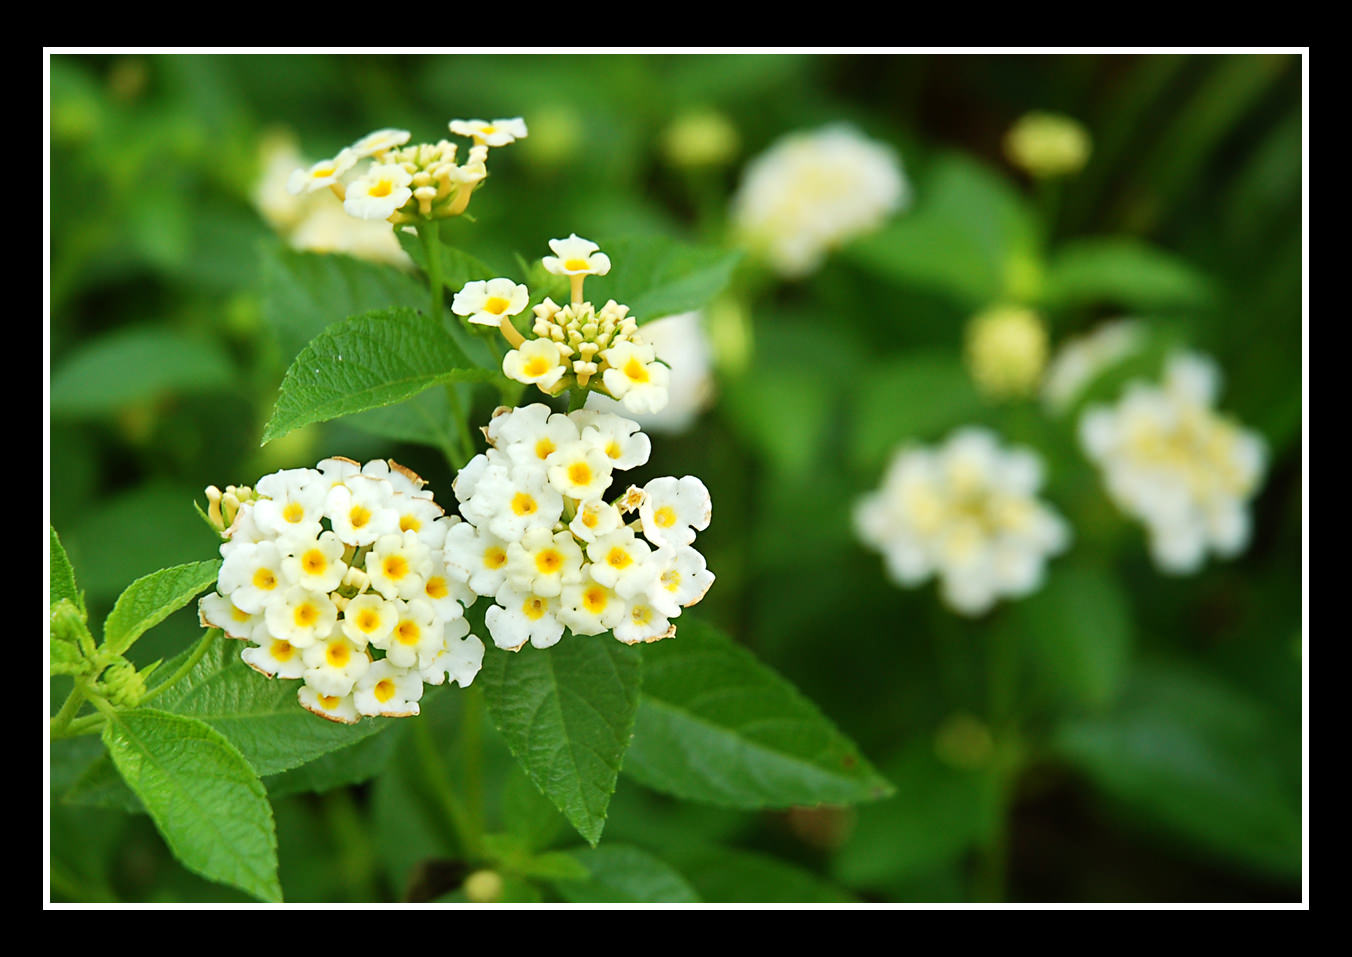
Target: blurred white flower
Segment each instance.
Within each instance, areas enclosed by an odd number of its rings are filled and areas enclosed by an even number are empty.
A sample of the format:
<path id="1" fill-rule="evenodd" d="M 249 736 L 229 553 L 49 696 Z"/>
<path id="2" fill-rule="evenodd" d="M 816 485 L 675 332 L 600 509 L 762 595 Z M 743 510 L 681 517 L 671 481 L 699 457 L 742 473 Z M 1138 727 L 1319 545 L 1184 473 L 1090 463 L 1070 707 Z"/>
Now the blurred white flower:
<path id="1" fill-rule="evenodd" d="M 1141 347 L 1144 340 L 1144 331 L 1140 322 L 1133 319 L 1120 319 L 1105 323 L 1089 333 L 1070 339 L 1058 350 L 1048 368 L 1042 386 L 1042 400 L 1049 410 L 1058 413 L 1067 411 L 1084 389 L 1102 372 Z"/>
<path id="2" fill-rule="evenodd" d="M 819 130 L 790 133 L 748 164 L 741 185 L 732 200 L 731 218 L 739 238 L 783 277 L 800 278 L 816 269 L 829 251 L 876 227 L 909 201 L 909 187 L 894 149 L 868 139 L 847 125 L 832 125 Z"/>
<path id="3" fill-rule="evenodd" d="M 1063 519 L 1035 496 L 1042 483 L 1042 463 L 1031 450 L 1001 447 L 995 435 L 985 429 L 967 428 L 958 431 L 939 447 L 905 447 L 897 451 L 884 477 L 881 489 L 864 497 L 854 509 L 855 528 L 862 541 L 883 553 L 890 578 L 903 587 L 917 586 L 933 576 L 939 578 L 943 600 L 962 614 L 977 615 L 987 610 L 1001 597 L 1023 597 L 1041 587 L 1046 559 L 1067 547 L 1071 534 Z"/>
<path id="4" fill-rule="evenodd" d="M 1168 362 L 1162 387 L 1139 382 L 1131 384 L 1114 407 L 1096 406 L 1086 410 L 1079 423 L 1080 440 L 1088 456 L 1100 466 L 1108 493 L 1121 509 L 1145 523 L 1153 560 L 1162 571 L 1179 575 L 1194 572 L 1204 563 L 1208 549 L 1223 557 L 1235 556 L 1247 545 L 1250 534 L 1248 503 L 1257 490 L 1266 465 L 1266 450 L 1262 438 L 1212 409 L 1220 384 L 1219 370 L 1211 360 L 1198 354 L 1178 354 Z"/>

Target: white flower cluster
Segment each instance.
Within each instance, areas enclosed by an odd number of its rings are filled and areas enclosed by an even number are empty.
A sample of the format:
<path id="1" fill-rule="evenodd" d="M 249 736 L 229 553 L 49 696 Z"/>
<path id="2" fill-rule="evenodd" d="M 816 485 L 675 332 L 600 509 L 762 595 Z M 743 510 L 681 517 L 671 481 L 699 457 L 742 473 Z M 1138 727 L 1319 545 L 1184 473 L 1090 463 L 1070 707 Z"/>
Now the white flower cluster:
<path id="1" fill-rule="evenodd" d="M 199 600 L 199 615 L 204 627 L 219 627 L 227 636 L 249 642 L 240 657 L 264 675 L 303 680 L 298 695 L 301 705 L 317 715 L 340 723 L 355 723 L 362 715 L 400 717 L 418 714 L 424 686 L 450 680 L 466 688 L 480 669 L 484 646 L 470 631 L 463 612 L 474 596 L 444 565 L 442 548 L 449 531 L 461 521 L 436 504 L 420 477 L 394 462 L 377 460 L 362 464 L 336 456 L 319 462 L 317 467 L 278 471 L 259 480 L 253 498 L 240 504 L 219 551 L 224 559 L 215 591 Z"/>
<path id="2" fill-rule="evenodd" d="M 615 473 L 646 464 L 651 442 L 631 419 L 585 410 L 557 414 L 541 403 L 520 408 L 499 410 L 485 430 L 491 448 L 472 459 L 458 475 L 453 487 L 465 521 L 450 528 L 444 546 L 445 568 L 473 594 L 491 597 L 495 602 L 484 617 L 495 645 L 515 651 L 528 642 L 541 649 L 559 642 L 565 627 L 580 636 L 611 631 L 622 643 L 653 642 L 673 634 L 681 610 L 700 601 L 714 580 L 702 555 L 692 545 L 697 531 L 708 527 L 712 503 L 703 482 L 692 476 L 658 478 L 606 501 Z"/>
<path id="3" fill-rule="evenodd" d="M 1265 469 L 1266 451 L 1262 438 L 1213 410 L 1220 385 L 1220 372 L 1211 360 L 1195 353 L 1179 353 L 1168 361 L 1162 387 L 1135 381 L 1113 407 L 1095 406 L 1086 410 L 1080 421 L 1080 439 L 1087 454 L 1101 469 L 1109 495 L 1121 508 L 1146 524 L 1152 558 L 1161 570 L 1178 575 L 1199 570 L 1209 549 L 1226 558 L 1241 552 L 1250 537 L 1249 501 L 1256 492 Z"/>
<path id="4" fill-rule="evenodd" d="M 522 311 L 530 299 L 527 287 L 503 278 L 468 283 L 453 299 L 452 310 L 474 323 L 498 326 L 513 347 L 503 356 L 502 367 L 505 376 L 525 384 L 533 384 L 548 395 L 558 395 L 566 389 L 593 390 L 617 400 L 632 414 L 651 414 L 661 411 L 668 403 L 669 368 L 659 360 L 652 344 L 638 332 L 637 320 L 628 316 L 628 307 L 610 299 L 600 310 L 582 299 L 583 282 L 588 275 L 604 275 L 610 270 L 611 262 L 595 243 L 575 235 L 549 241 L 555 255 L 542 258 L 548 272 L 569 277 L 572 288 L 571 303 L 562 307 L 547 298 L 534 307 L 533 339 L 527 340 L 511 324 L 510 317 Z"/>
<path id="5" fill-rule="evenodd" d="M 889 574 L 900 586 L 917 586 L 933 575 L 939 577 L 944 600 L 958 611 L 973 616 L 988 610 L 1000 597 L 1022 597 L 1035 591 L 1043 583 L 1045 559 L 1068 546 L 1070 535 L 1065 520 L 1035 497 L 1043 479 L 1041 462 L 1031 450 L 1001 447 L 995 435 L 984 429 L 968 428 L 957 431 L 939 448 L 904 447 L 895 454 L 887 470 L 881 489 L 866 496 L 855 508 L 855 527 L 862 541 L 883 553 Z"/>
<path id="6" fill-rule="evenodd" d="M 490 147 L 505 145 L 528 135 L 523 120 L 516 118 L 491 122 L 454 120 L 449 124 L 451 132 L 474 139 L 464 164 L 456 164 L 457 144 L 442 140 L 434 144 L 405 145 L 412 135 L 406 130 L 384 129 L 373 132 L 340 151 L 337 155 L 292 173 L 288 183 L 289 192 L 296 195 L 327 188 L 339 196 L 347 213 L 361 220 L 388 221 L 397 225 L 418 220 L 456 216 L 464 212 L 476 187 L 487 177 L 486 163 Z"/>
<path id="7" fill-rule="evenodd" d="M 909 186 L 893 149 L 868 139 L 849 126 L 835 125 L 818 130 L 788 134 L 748 165 L 743 180 L 732 201 L 731 218 L 741 239 L 784 277 L 803 277 L 817 268 L 829 251 L 881 224 L 885 218 L 909 202 Z"/>
<path id="8" fill-rule="evenodd" d="M 1044 404 L 1050 411 L 1061 414 L 1067 411 L 1086 387 L 1104 371 L 1144 346 L 1145 331 L 1140 321 L 1132 319 L 1118 319 L 1103 324 L 1090 332 L 1067 340 L 1057 352 L 1047 370 L 1042 386 L 1042 397 Z"/>

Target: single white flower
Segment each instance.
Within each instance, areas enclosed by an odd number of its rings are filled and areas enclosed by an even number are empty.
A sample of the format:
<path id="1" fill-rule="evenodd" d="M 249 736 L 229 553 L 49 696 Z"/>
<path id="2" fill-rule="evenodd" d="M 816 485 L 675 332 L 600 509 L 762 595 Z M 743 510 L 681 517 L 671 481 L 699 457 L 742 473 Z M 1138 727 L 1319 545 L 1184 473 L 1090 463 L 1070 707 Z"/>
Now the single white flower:
<path id="1" fill-rule="evenodd" d="M 420 599 L 405 602 L 397 602 L 397 620 L 393 629 L 380 646 L 386 653 L 386 659 L 400 668 L 420 668 L 429 664 L 444 647 L 442 622 L 437 618 L 435 610 L 429 603 Z"/>
<path id="2" fill-rule="evenodd" d="M 364 158 L 383 153 L 407 143 L 411 136 L 410 131 L 394 129 L 381 129 L 367 135 L 350 146 L 348 150 L 359 158 Z"/>
<path id="3" fill-rule="evenodd" d="M 409 186 L 413 176 L 399 164 L 383 164 L 372 167 L 360 178 L 347 186 L 344 201 L 344 209 L 351 215 L 359 219 L 370 220 L 386 220 L 411 199 L 413 194 Z"/>
<path id="4" fill-rule="evenodd" d="M 602 382 L 610 395 L 621 401 L 626 409 L 634 413 L 647 414 L 658 412 L 667 405 L 669 373 L 666 367 L 655 361 L 655 353 L 651 346 L 623 341 L 600 353 L 608 367 L 602 373 Z"/>
<path id="5" fill-rule="evenodd" d="M 639 598 L 630 604 L 622 621 L 614 627 L 613 632 L 616 639 L 627 644 L 656 641 L 674 634 L 674 628 L 660 610 L 645 599 Z"/>
<path id="6" fill-rule="evenodd" d="M 428 665 L 420 670 L 421 679 L 427 684 L 439 685 L 448 679 L 462 687 L 469 687 L 481 668 L 484 651 L 484 645 L 478 637 L 468 633 L 469 623 L 462 621 L 448 623 L 444 649 Z"/>
<path id="7" fill-rule="evenodd" d="M 359 713 L 368 716 L 406 717 L 419 715 L 419 701 L 423 693 L 423 684 L 419 672 L 396 667 L 386 658 L 372 663 L 364 675 L 357 681 L 352 694 L 353 703 Z"/>
<path id="8" fill-rule="evenodd" d="M 505 376 L 519 382 L 536 385 L 543 391 L 547 392 L 556 385 L 568 369 L 558 346 L 550 339 L 534 339 L 523 342 L 519 348 L 510 350 L 503 356 L 502 369 Z"/>
<path id="9" fill-rule="evenodd" d="M 343 633 L 360 648 L 364 649 L 368 644 L 383 647 L 397 620 L 398 605 L 375 593 L 364 593 L 350 600 L 343 609 L 340 625 Z"/>
<path id="10" fill-rule="evenodd" d="M 431 550 L 411 530 L 396 534 L 384 535 L 375 541 L 365 558 L 365 568 L 371 587 L 388 599 L 400 598 L 407 599 L 416 598 L 424 589 L 426 577 L 432 570 Z"/>
<path id="11" fill-rule="evenodd" d="M 282 554 L 275 541 L 263 541 L 256 543 L 242 543 L 226 556 L 218 577 L 218 586 L 222 594 L 229 598 L 235 606 L 250 614 L 262 613 L 270 601 L 284 590 L 286 580 L 282 568 Z"/>
<path id="12" fill-rule="evenodd" d="M 298 700 L 302 707 L 320 717 L 342 724 L 356 724 L 361 716 L 357 710 L 351 695 L 340 696 L 322 695 L 307 684 L 302 684 L 298 690 Z"/>
<path id="13" fill-rule="evenodd" d="M 560 608 L 559 599 L 519 591 L 506 584 L 497 593 L 496 604 L 488 608 L 485 615 L 485 622 L 496 645 L 501 649 L 517 651 L 528 641 L 537 648 L 547 648 L 557 643 L 562 636 L 563 625 L 556 616 Z"/>
<path id="14" fill-rule="evenodd" d="M 561 596 L 561 607 L 558 613 L 558 619 L 576 635 L 595 635 L 614 628 L 624 620 L 628 610 L 628 603 L 612 589 L 594 580 L 564 586 Z"/>
<path id="15" fill-rule="evenodd" d="M 551 239 L 548 244 L 555 255 L 543 257 L 542 262 L 546 270 L 557 275 L 606 275 L 611 267 L 610 259 L 606 254 L 599 252 L 599 246 L 595 243 L 580 237 L 573 233 L 566 239 Z"/>
<path id="16" fill-rule="evenodd" d="M 685 476 L 679 479 L 668 476 L 652 480 L 643 488 L 644 496 L 638 511 L 645 536 L 655 545 L 688 545 L 695 540 L 696 531 L 706 529 L 711 519 L 711 498 L 707 489 L 697 477 Z"/>
<path id="17" fill-rule="evenodd" d="M 303 649 L 327 636 L 335 627 L 337 619 L 337 607 L 328 595 L 309 591 L 298 586 L 292 586 L 268 604 L 265 615 L 268 628 L 272 635 L 286 640 L 297 648 Z"/>
<path id="18" fill-rule="evenodd" d="M 657 570 L 650 561 L 651 549 L 648 543 L 635 536 L 633 530 L 627 527 L 623 527 L 588 544 L 586 553 L 591 562 L 588 569 L 595 580 L 611 588 L 627 599 L 645 593 L 657 576 Z"/>
<path id="19" fill-rule="evenodd" d="M 453 298 L 452 311 L 474 323 L 498 327 L 504 317 L 516 315 L 523 311 L 529 302 L 530 294 L 527 286 L 519 284 L 508 278 L 497 278 L 489 280 L 468 282 Z"/>
<path id="20" fill-rule="evenodd" d="M 267 637 L 266 627 L 263 615 L 259 613 L 250 613 L 239 608 L 228 598 L 212 590 L 199 601 L 199 620 L 203 628 L 214 627 L 220 629 L 227 637 L 262 643 Z"/>
<path id="21" fill-rule="evenodd" d="M 521 117 L 506 119 L 495 119 L 491 121 L 475 120 L 451 120 L 448 127 L 453 134 L 473 138 L 476 144 L 493 147 L 499 147 L 527 137 L 528 133 L 526 124 Z"/>
<path id="22" fill-rule="evenodd" d="M 327 491 L 321 474 L 312 469 L 290 469 L 271 474 L 259 480 L 255 489 L 260 497 L 254 504 L 253 519 L 263 534 L 277 537 L 286 536 L 304 539 L 318 537 Z"/>
<path id="23" fill-rule="evenodd" d="M 558 449 L 550 455 L 546 463 L 546 472 L 549 484 L 561 494 L 575 500 L 586 500 L 602 496 L 611 483 L 612 461 L 601 448 L 595 444 L 580 439 Z"/>
<path id="24" fill-rule="evenodd" d="M 286 679 L 295 679 L 303 677 L 305 667 L 301 651 L 285 639 L 272 638 L 256 646 L 243 649 L 241 653 L 242 660 L 253 669 L 268 677 L 278 677 Z"/>
<path id="25" fill-rule="evenodd" d="M 361 157 L 354 153 L 349 149 L 343 149 L 336 157 L 319 161 L 307 169 L 297 169 L 290 176 L 287 187 L 292 196 L 324 188 L 338 182 L 345 172 L 351 169 Z"/>
<path id="26" fill-rule="evenodd" d="M 371 662 L 365 651 L 350 640 L 340 630 L 336 630 L 326 638 L 311 645 L 302 650 L 302 659 L 306 667 L 303 677 L 306 683 L 319 695 L 343 697 L 350 693 L 355 683 L 368 669 Z"/>
<path id="27" fill-rule="evenodd" d="M 569 525 L 569 530 L 581 541 L 589 543 L 617 529 L 624 524 L 624 519 L 617 507 L 597 498 L 581 502 L 574 517 Z"/>
<path id="28" fill-rule="evenodd" d="M 678 617 L 683 607 L 688 607 L 699 602 L 711 586 L 716 577 L 707 569 L 707 564 L 701 553 L 689 546 L 667 546 L 659 548 L 652 553 L 652 562 L 658 574 L 646 594 L 647 600 L 667 618 Z"/>
<path id="29" fill-rule="evenodd" d="M 513 589 L 548 597 L 558 596 L 565 585 L 582 581 L 583 554 L 570 532 L 564 531 L 553 533 L 547 528 L 535 528 L 527 531 L 520 542 L 511 542 L 507 548 L 508 560 L 506 570 L 507 580 Z"/>
<path id="30" fill-rule="evenodd" d="M 464 609 L 474 602 L 476 595 L 457 575 L 448 570 L 443 560 L 445 552 L 438 548 L 433 554 L 432 568 L 426 578 L 421 599 L 430 604 L 439 620 L 446 622 L 463 617 Z"/>
<path id="31" fill-rule="evenodd" d="M 325 531 L 316 538 L 302 539 L 288 539 L 282 563 L 282 570 L 289 584 L 298 585 L 308 590 L 326 593 L 336 589 L 346 573 L 348 566 L 342 561 L 345 545 L 333 531 Z"/>
<path id="32" fill-rule="evenodd" d="M 507 557 L 507 543 L 487 530 L 478 528 L 469 522 L 464 522 L 451 529 L 447 536 L 444 551 L 445 566 L 448 573 L 467 584 L 475 595 L 495 595 L 505 580 Z"/>
<path id="33" fill-rule="evenodd" d="M 615 469 L 626 470 L 647 464 L 651 450 L 651 440 L 641 431 L 639 422 L 614 414 L 584 408 L 570 414 L 570 418 L 577 423 L 583 441 L 594 445 L 603 451 Z"/>

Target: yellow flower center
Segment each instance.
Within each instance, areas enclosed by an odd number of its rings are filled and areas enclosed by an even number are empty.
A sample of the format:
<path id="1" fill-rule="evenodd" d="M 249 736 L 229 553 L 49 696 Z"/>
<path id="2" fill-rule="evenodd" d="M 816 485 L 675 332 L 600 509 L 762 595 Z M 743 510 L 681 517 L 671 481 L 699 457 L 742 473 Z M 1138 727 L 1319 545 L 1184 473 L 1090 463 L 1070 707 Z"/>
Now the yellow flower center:
<path id="1" fill-rule="evenodd" d="M 635 605 L 631 611 L 631 618 L 634 623 L 638 625 L 646 625 L 651 621 L 652 615 L 652 609 L 645 605 Z"/>
<path id="2" fill-rule="evenodd" d="M 489 124 L 481 127 L 480 132 L 483 135 L 491 135 L 497 132 L 496 126 Z"/>
<path id="3" fill-rule="evenodd" d="M 599 522 L 599 517 L 595 511 L 591 509 L 585 509 L 582 514 L 581 518 L 583 523 L 588 529 L 595 529 Z"/>
<path id="4" fill-rule="evenodd" d="M 373 689 L 373 693 L 377 700 L 382 703 L 388 702 L 394 695 L 396 690 L 395 682 L 388 678 L 384 678 L 377 682 Z"/>
<path id="5" fill-rule="evenodd" d="M 632 563 L 632 558 L 626 550 L 617 546 L 611 549 L 606 558 L 607 564 L 616 569 L 623 569 Z"/>
<path id="6" fill-rule="evenodd" d="M 593 480 L 593 474 L 591 468 L 584 462 L 575 462 L 568 467 L 567 474 L 569 479 L 574 485 L 585 486 L 590 484 Z"/>
<path id="7" fill-rule="evenodd" d="M 390 579 L 397 581 L 406 576 L 409 572 L 409 568 L 407 560 L 403 555 L 390 555 L 385 558 L 382 566 L 385 576 Z"/>
<path id="8" fill-rule="evenodd" d="M 608 603 L 608 595 L 606 589 L 600 586 L 592 586 L 583 591 L 583 605 L 591 614 L 598 615 L 604 611 Z"/>
<path id="9" fill-rule="evenodd" d="M 328 561 L 326 557 L 318 548 L 308 550 L 303 556 L 301 562 L 304 571 L 309 574 L 321 574 L 327 569 Z"/>
<path id="10" fill-rule="evenodd" d="M 538 506 L 534 498 L 525 492 L 519 492 L 511 499 L 511 507 L 514 513 L 519 516 L 531 514 L 537 511 Z"/>
<path id="11" fill-rule="evenodd" d="M 448 593 L 448 588 L 445 579 L 439 576 L 435 576 L 428 579 L 425 588 L 425 592 L 431 599 L 438 600 L 444 598 Z"/>
<path id="12" fill-rule="evenodd" d="M 545 358 L 538 356 L 532 356 L 526 362 L 523 369 L 525 375 L 533 378 L 542 376 L 552 368 L 552 364 Z"/>
<path id="13" fill-rule="evenodd" d="M 523 614 L 532 621 L 541 619 L 549 607 L 546 600 L 537 596 L 529 597 L 523 604 L 522 607 Z"/>
<path id="14" fill-rule="evenodd" d="M 535 447 L 535 453 L 539 459 L 545 459 L 556 450 L 555 444 L 547 437 L 539 440 Z"/>
<path id="15" fill-rule="evenodd" d="M 317 695 L 315 700 L 326 710 L 334 710 L 338 705 L 341 699 L 337 696 L 327 695 Z"/>
<path id="16" fill-rule="evenodd" d="M 411 530 L 416 532 L 421 530 L 421 523 L 417 517 L 410 513 L 401 517 L 400 522 L 400 527 L 401 531 L 407 531 Z"/>
<path id="17" fill-rule="evenodd" d="M 681 576 L 678 570 L 672 569 L 662 573 L 660 580 L 664 586 L 669 591 L 674 592 L 679 588 L 681 581 Z"/>
<path id="18" fill-rule="evenodd" d="M 236 607 L 232 606 L 231 611 L 231 616 L 235 622 L 241 623 L 249 621 L 250 616 L 249 614 Z"/>
<path id="19" fill-rule="evenodd" d="M 293 621 L 297 627 L 307 628 L 313 626 L 318 619 L 319 615 L 318 610 L 312 603 L 307 601 L 297 606 L 293 612 Z"/>
<path id="20" fill-rule="evenodd" d="M 371 513 L 365 506 L 357 505 L 352 507 L 349 514 L 349 523 L 353 529 L 359 529 L 366 525 L 371 519 Z"/>
<path id="21" fill-rule="evenodd" d="M 484 566 L 491 569 L 496 569 L 500 568 L 505 564 L 507 557 L 505 550 L 497 546 L 493 546 L 486 550 L 484 554 Z"/>
<path id="22" fill-rule="evenodd" d="M 369 634 L 377 630 L 380 624 L 380 616 L 374 609 L 366 608 L 360 611 L 356 619 L 356 625 L 362 631 Z"/>
<path id="23" fill-rule="evenodd" d="M 656 524 L 664 528 L 670 528 L 676 523 L 677 517 L 674 509 L 670 506 L 663 506 L 654 512 L 654 520 Z"/>
<path id="24" fill-rule="evenodd" d="M 563 557 L 559 551 L 553 548 L 546 548 L 536 555 L 535 563 L 540 573 L 545 574 L 554 574 L 562 567 Z"/>
<path id="25" fill-rule="evenodd" d="M 351 656 L 351 649 L 345 641 L 336 641 L 327 646 L 325 655 L 327 663 L 333 668 L 343 668 L 349 663 Z"/>
<path id="26" fill-rule="evenodd" d="M 623 368 L 623 374 L 634 383 L 646 383 L 650 381 L 650 374 L 646 366 L 635 358 L 631 357 L 626 363 Z"/>
<path id="27" fill-rule="evenodd" d="M 590 262 L 586 259 L 576 258 L 565 261 L 564 268 L 571 271 L 584 270 L 590 269 Z"/>
<path id="28" fill-rule="evenodd" d="M 283 518 L 289 523 L 295 524 L 303 520 L 305 513 L 304 507 L 298 503 L 293 502 L 287 504 L 282 511 Z"/>
<path id="29" fill-rule="evenodd" d="M 420 627 L 414 621 L 403 621 L 395 628 L 397 638 L 402 644 L 409 645 L 414 645 L 419 641 L 421 632 Z"/>
<path id="30" fill-rule="evenodd" d="M 497 296 L 491 296 L 486 299 L 483 307 L 484 311 L 500 316 L 510 307 L 510 300 Z"/>
<path id="31" fill-rule="evenodd" d="M 274 639 L 270 646 L 270 653 L 274 660 L 284 663 L 292 658 L 295 653 L 295 649 L 288 641 L 281 639 Z"/>
<path id="32" fill-rule="evenodd" d="M 270 569 L 264 568 L 259 568 L 255 572 L 252 578 L 252 583 L 255 588 L 262 590 L 271 590 L 275 588 L 277 582 L 276 577 Z"/>
<path id="33" fill-rule="evenodd" d="M 388 197 L 393 191 L 392 181 L 386 179 L 382 179 L 370 189 L 369 195 L 373 197 L 380 198 Z"/>
<path id="34" fill-rule="evenodd" d="M 619 444 L 616 440 L 612 439 L 606 446 L 605 451 L 608 456 L 613 459 L 617 459 L 621 456 L 622 450 Z"/>

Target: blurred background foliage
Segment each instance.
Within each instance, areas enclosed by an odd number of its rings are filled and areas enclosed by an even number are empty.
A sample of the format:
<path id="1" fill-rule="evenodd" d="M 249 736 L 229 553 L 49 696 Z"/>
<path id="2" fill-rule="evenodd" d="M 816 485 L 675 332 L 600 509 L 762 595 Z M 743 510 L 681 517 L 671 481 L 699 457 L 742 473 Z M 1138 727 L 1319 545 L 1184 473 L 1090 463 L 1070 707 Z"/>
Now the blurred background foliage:
<path id="1" fill-rule="evenodd" d="M 295 255 L 252 204 L 264 138 L 288 130 L 311 160 L 384 126 L 436 140 L 453 117 L 525 116 L 531 137 L 494 155 L 492 180 L 445 239 L 509 275 L 571 231 L 596 239 L 654 232 L 710 245 L 726 242 L 727 203 L 745 163 L 784 133 L 844 120 L 899 151 L 915 198 L 911 209 L 833 256 L 809 279 L 778 283 L 746 264 L 725 307 L 750 318 L 722 355 L 716 402 L 685 435 L 654 439 L 653 473 L 701 475 L 718 506 L 704 552 L 720 580 L 700 610 L 804 690 L 897 785 L 896 797 L 873 805 L 757 814 L 679 803 L 622 778 L 602 845 L 614 866 L 674 882 L 707 900 L 973 900 L 996 894 L 1027 901 L 1300 900 L 1301 889 L 1301 529 L 1302 161 L 1301 58 L 1293 55 L 832 56 L 771 54 L 627 56 L 62 55 L 50 57 L 50 510 L 97 621 L 131 579 L 168 564 L 212 557 L 216 540 L 191 507 L 207 484 L 243 483 L 332 454 L 398 458 L 449 498 L 450 467 L 426 442 L 391 445 L 356 418 L 310 427 L 260 449 L 257 444 L 283 371 L 301 344 L 337 315 L 295 301 L 288 270 L 331 269 L 335 303 L 398 303 L 404 277 L 392 269 Z M 1226 375 L 1220 406 L 1263 435 L 1272 453 L 1246 554 L 1182 579 L 1162 576 L 1150 562 L 1140 527 L 1115 510 L 1075 441 L 1072 420 L 1048 417 L 1034 402 L 991 404 L 975 390 L 961 363 L 963 328 L 973 312 L 1011 295 L 1038 307 L 1056 344 L 1110 316 L 1144 316 L 1162 336 L 1214 355 Z M 968 621 L 939 603 L 933 585 L 903 592 L 851 534 L 851 503 L 876 484 L 890 448 L 905 438 L 933 440 L 970 421 L 1037 448 L 1049 464 L 1046 496 L 1074 525 L 1075 542 L 1036 595 Z M 461 884 L 415 737 L 402 727 L 380 736 L 344 774 L 273 789 L 288 900 L 438 899 Z M 176 865 L 143 815 L 51 801 L 51 874 L 54 900 L 233 900 Z M 1031 109 L 1065 112 L 1088 127 L 1094 150 L 1085 170 L 1050 188 L 1010 167 L 999 144 L 1014 120 Z M 673 160 L 672 123 L 713 112 L 734 131 L 725 162 L 691 166 Z M 487 810 L 512 828 L 538 800 L 493 738 Z M 140 664 L 185 648 L 198 626 L 185 610 L 135 646 Z M 51 751 L 53 793 L 60 794 L 88 758 L 83 738 Z M 577 899 L 576 887 L 508 877 L 508 898 Z M 455 742 L 455 703 L 442 695 L 425 717 L 440 741 Z M 531 847 L 575 847 L 568 828 L 539 826 L 521 839 Z M 1017 686 L 991 688 L 989 659 L 1016 655 Z M 1017 701 L 1017 725 L 990 725 L 991 698 Z"/>

